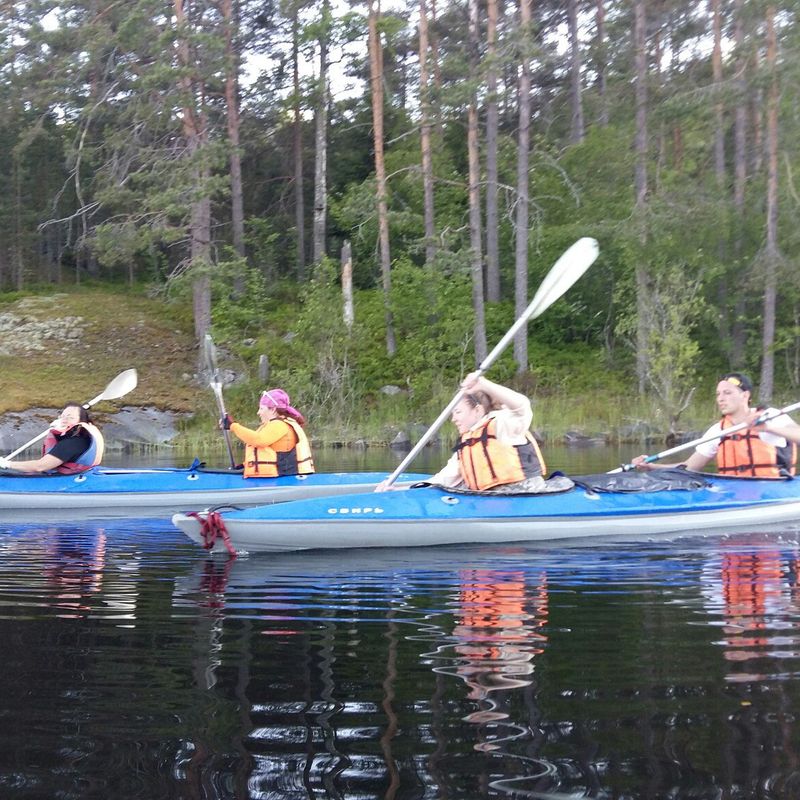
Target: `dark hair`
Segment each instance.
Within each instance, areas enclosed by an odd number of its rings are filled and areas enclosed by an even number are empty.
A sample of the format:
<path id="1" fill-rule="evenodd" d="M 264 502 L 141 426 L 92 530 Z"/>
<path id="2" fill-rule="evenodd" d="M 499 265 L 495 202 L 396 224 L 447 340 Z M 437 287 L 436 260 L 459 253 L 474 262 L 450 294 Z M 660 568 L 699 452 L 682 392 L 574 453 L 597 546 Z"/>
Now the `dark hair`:
<path id="1" fill-rule="evenodd" d="M 747 391 L 752 393 L 753 389 L 753 385 L 752 382 L 748 376 L 739 372 L 731 372 L 724 375 L 719 379 L 722 381 L 727 381 L 738 387 L 742 391 Z"/>
<path id="2" fill-rule="evenodd" d="M 469 404 L 472 407 L 482 406 L 487 413 L 495 408 L 492 398 L 485 392 L 479 390 L 472 393 L 464 394 L 463 397 Z"/>
<path id="3" fill-rule="evenodd" d="M 79 409 L 79 421 L 84 422 L 91 423 L 91 419 L 89 415 L 88 410 L 82 404 L 75 402 L 68 402 L 64 404 L 63 409 L 74 407 Z"/>

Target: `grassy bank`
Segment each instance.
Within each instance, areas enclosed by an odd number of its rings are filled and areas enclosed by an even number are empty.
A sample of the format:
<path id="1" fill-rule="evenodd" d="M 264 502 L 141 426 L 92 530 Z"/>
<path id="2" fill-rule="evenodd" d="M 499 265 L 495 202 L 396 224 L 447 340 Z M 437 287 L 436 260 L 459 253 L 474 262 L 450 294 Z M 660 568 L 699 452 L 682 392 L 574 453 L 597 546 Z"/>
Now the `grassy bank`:
<path id="1" fill-rule="evenodd" d="M 169 302 L 148 296 L 146 290 L 82 285 L 53 292 L 51 286 L 36 293 L 0 296 L 0 413 L 39 406 L 54 407 L 68 399 L 82 402 L 99 394 L 107 383 L 124 368 L 137 368 L 140 384 L 125 398 L 97 406 L 98 417 L 126 404 L 190 413 L 176 446 L 189 454 L 219 447 L 216 403 L 207 385 L 197 379 L 198 361 L 189 300 Z M 312 438 L 320 446 L 363 442 L 371 446 L 387 446 L 401 430 L 415 442 L 451 399 L 460 375 L 469 368 L 467 355 L 456 361 L 444 356 L 445 369 L 421 369 L 430 363 L 423 354 L 417 361 L 387 360 L 382 353 L 380 317 L 351 340 L 333 338 L 321 349 L 319 324 L 311 325 L 297 304 L 289 299 L 269 305 L 259 326 L 230 323 L 214 330 L 222 369 L 236 379 L 224 392 L 229 410 L 238 421 L 255 427 L 258 396 L 264 387 L 258 377 L 259 355 L 266 354 L 273 369 L 267 383 L 284 386 L 307 417 Z M 534 342 L 530 360 L 538 366 L 521 380 L 514 377 L 510 359 L 504 357 L 488 373 L 492 379 L 508 383 L 533 398 L 534 426 L 546 442 L 561 443 L 568 431 L 613 442 L 664 438 L 668 430 L 666 414 L 654 401 L 633 395 L 625 372 L 604 365 L 598 353 L 581 344 L 549 349 Z M 678 427 L 685 431 L 703 430 L 715 416 L 713 378 L 698 390 L 692 404 L 683 414 Z M 447 444 L 455 433 L 448 423 L 439 434 Z M 397 383 L 397 395 L 382 392 L 383 383 Z"/>

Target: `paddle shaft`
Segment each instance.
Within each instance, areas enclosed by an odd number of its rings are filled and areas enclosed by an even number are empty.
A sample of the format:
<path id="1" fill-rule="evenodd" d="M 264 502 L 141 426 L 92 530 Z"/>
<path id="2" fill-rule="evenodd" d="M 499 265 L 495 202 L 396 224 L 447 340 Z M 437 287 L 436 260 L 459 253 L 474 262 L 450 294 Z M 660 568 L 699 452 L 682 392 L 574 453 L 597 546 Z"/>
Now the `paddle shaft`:
<path id="1" fill-rule="evenodd" d="M 595 240 L 586 237 L 577 241 L 563 254 L 545 277 L 530 304 L 478 367 L 476 377 L 482 376 L 495 361 L 524 325 L 530 320 L 538 316 L 564 294 L 595 260 L 598 254 L 598 246 Z M 459 390 L 449 403 L 385 482 L 386 487 L 391 486 L 448 418 L 464 394 L 463 388 Z"/>
<path id="2" fill-rule="evenodd" d="M 222 392 L 222 385 L 219 379 L 216 355 L 216 348 L 210 335 L 206 333 L 205 340 L 205 350 L 208 369 L 211 374 L 210 386 L 215 396 L 221 420 L 224 422 L 227 415 Z M 235 468 L 235 459 L 230 438 L 229 430 L 223 427 L 223 434 L 230 461 L 231 468 Z"/>
<path id="3" fill-rule="evenodd" d="M 774 413 L 770 414 L 765 413 L 758 417 L 754 423 L 743 422 L 722 430 L 716 434 L 705 436 L 646 457 L 643 463 L 652 463 L 679 452 L 693 448 L 705 443 L 716 440 L 728 435 L 765 422 L 800 408 L 800 401 L 778 410 Z M 626 464 L 610 472 L 615 473 L 634 470 L 636 465 L 632 464 Z"/>
<path id="4" fill-rule="evenodd" d="M 83 408 L 87 410 L 99 402 L 105 399 L 116 399 L 130 392 L 137 384 L 137 375 L 136 370 L 130 369 L 122 372 L 106 386 L 105 390 L 91 400 L 83 404 Z M 45 437 L 48 432 L 49 428 L 15 450 L 4 458 L 10 460 L 24 451 Z"/>

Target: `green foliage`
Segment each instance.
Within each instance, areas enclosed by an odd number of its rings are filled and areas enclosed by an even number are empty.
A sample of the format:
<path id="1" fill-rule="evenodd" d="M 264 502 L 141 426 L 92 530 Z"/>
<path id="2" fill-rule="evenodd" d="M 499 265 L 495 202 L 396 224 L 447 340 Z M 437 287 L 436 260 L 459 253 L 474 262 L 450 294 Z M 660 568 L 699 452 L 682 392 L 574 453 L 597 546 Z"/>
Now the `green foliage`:
<path id="1" fill-rule="evenodd" d="M 233 258 L 231 260 L 220 262 L 213 271 L 212 288 L 213 297 L 212 310 L 212 326 L 224 336 L 246 338 L 254 336 L 263 328 L 265 311 L 270 301 L 265 275 L 260 269 L 248 267 L 245 259 Z M 244 290 L 240 297 L 233 292 L 238 281 L 243 278 Z"/>

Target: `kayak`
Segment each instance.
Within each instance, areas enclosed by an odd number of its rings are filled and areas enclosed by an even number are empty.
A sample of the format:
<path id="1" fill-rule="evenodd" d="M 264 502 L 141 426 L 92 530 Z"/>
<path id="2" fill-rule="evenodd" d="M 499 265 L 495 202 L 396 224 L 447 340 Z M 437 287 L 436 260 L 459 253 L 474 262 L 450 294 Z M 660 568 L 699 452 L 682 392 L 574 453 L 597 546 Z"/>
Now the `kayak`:
<path id="1" fill-rule="evenodd" d="M 634 533 L 644 535 L 723 528 L 759 527 L 800 520 L 800 480 L 728 478 L 679 470 L 660 470 L 649 473 L 574 477 L 575 486 L 559 492 L 530 495 L 507 495 L 460 492 L 430 486 L 380 493 L 360 493 L 237 510 L 173 515 L 173 523 L 195 542 L 215 551 L 276 552 L 322 548 L 411 547 L 438 545 L 530 542 Z"/>
<path id="2" fill-rule="evenodd" d="M 136 510 L 159 508 L 172 510 L 221 504 L 253 505 L 372 490 L 377 483 L 389 476 L 386 472 L 370 472 L 319 473 L 271 478 L 243 478 L 241 471 L 206 469 L 196 462 L 187 468 L 108 468 L 100 466 L 76 475 L 34 475 L 0 470 L 0 516 L 9 511 L 84 509 L 89 510 Z M 408 483 L 423 480 L 427 475 L 404 473 L 398 479 Z"/>

